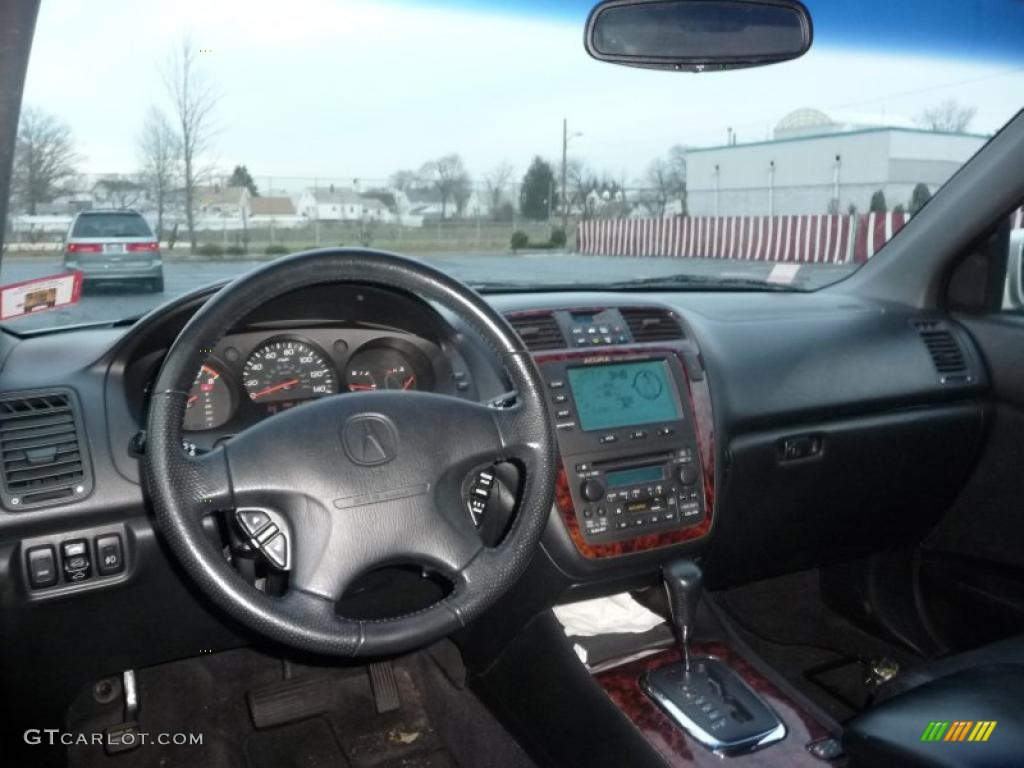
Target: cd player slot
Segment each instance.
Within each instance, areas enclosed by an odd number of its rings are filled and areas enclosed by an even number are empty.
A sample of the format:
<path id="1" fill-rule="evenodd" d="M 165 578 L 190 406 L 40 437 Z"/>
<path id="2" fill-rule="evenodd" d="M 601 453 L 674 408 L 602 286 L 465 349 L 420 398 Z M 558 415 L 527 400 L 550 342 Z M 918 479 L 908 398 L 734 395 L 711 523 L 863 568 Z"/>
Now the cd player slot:
<path id="1" fill-rule="evenodd" d="M 666 452 L 660 452 L 625 458 L 618 458 L 596 461 L 591 463 L 592 469 L 605 469 L 611 467 L 616 469 L 648 466 L 654 464 L 664 464 L 671 461 L 673 454 Z"/>

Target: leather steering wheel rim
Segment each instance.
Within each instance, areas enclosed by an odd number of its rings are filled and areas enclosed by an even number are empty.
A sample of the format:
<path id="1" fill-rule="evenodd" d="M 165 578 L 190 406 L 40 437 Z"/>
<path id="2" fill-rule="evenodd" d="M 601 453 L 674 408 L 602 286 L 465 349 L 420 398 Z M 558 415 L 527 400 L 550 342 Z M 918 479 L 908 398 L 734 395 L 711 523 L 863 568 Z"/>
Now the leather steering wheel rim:
<path id="1" fill-rule="evenodd" d="M 554 492 L 557 451 L 542 380 L 528 351 L 504 318 L 469 287 L 431 266 L 399 255 L 363 249 L 323 249 L 282 258 L 242 276 L 220 290 L 191 318 L 168 351 L 154 386 L 149 408 L 144 473 L 155 518 L 174 555 L 206 595 L 240 622 L 272 640 L 309 652 L 350 657 L 399 653 L 433 642 L 467 624 L 497 600 L 527 568 L 550 513 Z M 351 281 L 399 290 L 436 302 L 461 318 L 484 340 L 509 376 L 516 394 L 514 406 L 501 409 L 437 394 L 405 392 L 344 393 L 282 412 L 244 431 L 212 452 L 191 458 L 182 448 L 183 419 L 189 390 L 206 355 L 232 327 L 265 302 L 303 287 Z M 282 597 L 268 596 L 243 580 L 203 530 L 202 518 L 213 511 L 273 505 L 289 524 L 296 548 L 289 591 Z M 333 605 L 360 570 L 409 557 L 435 567 L 455 582 L 452 592 L 436 604 L 411 614 L 376 621 L 338 617 Z M 522 469 L 522 491 L 514 521 L 501 543 L 493 548 L 470 542 L 463 521 L 470 521 L 459 491 L 466 472 L 484 462 L 515 460 Z M 345 445 L 343 434 L 369 416 L 394 436 L 394 457 L 385 465 L 363 466 Z M 286 448 L 295 451 L 296 461 L 280 462 Z"/>

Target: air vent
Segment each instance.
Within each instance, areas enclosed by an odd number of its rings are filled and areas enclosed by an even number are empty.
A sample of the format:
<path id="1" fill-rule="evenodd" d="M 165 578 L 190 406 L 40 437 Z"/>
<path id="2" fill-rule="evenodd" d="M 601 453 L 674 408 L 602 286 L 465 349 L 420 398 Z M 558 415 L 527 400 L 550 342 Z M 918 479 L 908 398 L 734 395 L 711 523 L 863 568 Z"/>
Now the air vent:
<path id="1" fill-rule="evenodd" d="M 629 328 L 635 342 L 640 343 L 668 341 L 684 339 L 684 334 L 676 319 L 666 310 L 655 308 L 622 308 L 621 313 Z"/>
<path id="2" fill-rule="evenodd" d="M 939 321 L 914 321 L 914 325 L 924 342 L 936 369 L 943 381 L 970 381 L 971 377 L 967 375 L 968 369 L 963 353 L 955 337 L 949 328 L 943 323 Z"/>
<path id="3" fill-rule="evenodd" d="M 517 332 L 529 350 L 536 351 L 562 349 L 566 347 L 564 337 L 553 315 L 522 315 L 507 318 Z"/>
<path id="4" fill-rule="evenodd" d="M 0 397 L 0 450 L 3 462 L 3 502 L 7 508 L 15 511 L 54 504 L 83 496 L 91 489 L 91 476 L 82 438 L 74 401 L 69 393 L 60 390 Z"/>

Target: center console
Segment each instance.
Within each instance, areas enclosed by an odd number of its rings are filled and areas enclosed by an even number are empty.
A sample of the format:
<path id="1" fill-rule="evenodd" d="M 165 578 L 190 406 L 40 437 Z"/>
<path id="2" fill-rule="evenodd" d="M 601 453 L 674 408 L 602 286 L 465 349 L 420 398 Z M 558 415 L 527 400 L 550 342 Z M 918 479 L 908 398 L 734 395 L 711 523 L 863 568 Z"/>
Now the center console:
<path id="1" fill-rule="evenodd" d="M 672 545 L 706 536 L 712 526 L 714 490 L 714 432 L 708 383 L 698 347 L 679 316 L 661 307 L 623 307 L 520 312 L 509 318 L 531 348 L 543 378 L 559 444 L 561 462 L 555 500 L 576 551 L 587 559 L 608 558 Z"/>
<path id="2" fill-rule="evenodd" d="M 671 353 L 628 353 L 575 357 L 544 362 L 540 367 L 552 398 L 560 449 L 577 523 L 587 544 L 605 544 L 635 537 L 638 533 L 656 534 L 702 523 L 706 517 L 696 433 L 688 402 L 684 402 L 686 386 L 680 359 Z"/>

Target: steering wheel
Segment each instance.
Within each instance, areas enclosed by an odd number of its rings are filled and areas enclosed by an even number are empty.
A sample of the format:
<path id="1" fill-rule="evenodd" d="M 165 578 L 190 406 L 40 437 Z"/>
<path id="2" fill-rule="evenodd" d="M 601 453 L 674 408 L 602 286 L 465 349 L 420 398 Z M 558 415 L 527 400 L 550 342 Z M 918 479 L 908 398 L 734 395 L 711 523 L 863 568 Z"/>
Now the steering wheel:
<path id="1" fill-rule="evenodd" d="M 270 639 L 310 652 L 350 657 L 395 654 L 433 642 L 467 624 L 498 599 L 522 574 L 535 550 L 553 503 L 556 445 L 540 375 L 521 340 L 502 317 L 470 288 L 426 264 L 393 254 L 359 249 L 324 249 L 281 258 L 224 286 L 195 314 L 171 346 L 154 385 L 148 416 L 145 479 L 156 519 L 173 553 L 211 600 L 247 626 Z M 189 390 L 206 355 L 230 328 L 266 301 L 305 286 L 348 281 L 401 290 L 433 301 L 457 315 L 479 334 L 508 374 L 515 392 L 514 406 L 497 407 L 427 392 L 355 392 L 321 399 L 282 412 L 238 434 L 210 452 L 191 457 L 182 448 L 183 421 Z M 220 510 L 262 511 L 286 529 L 289 585 L 283 596 L 266 595 L 244 580 L 203 530 L 202 518 Z M 418 612 L 386 619 L 353 619 L 337 615 L 336 603 L 353 580 L 374 568 L 399 563 L 419 563 L 449 578 L 454 588 L 445 598 Z M 517 511 L 505 538 L 495 547 L 483 545 L 464 503 L 462 489 L 471 471 L 503 460 L 519 465 L 523 488 Z"/>

